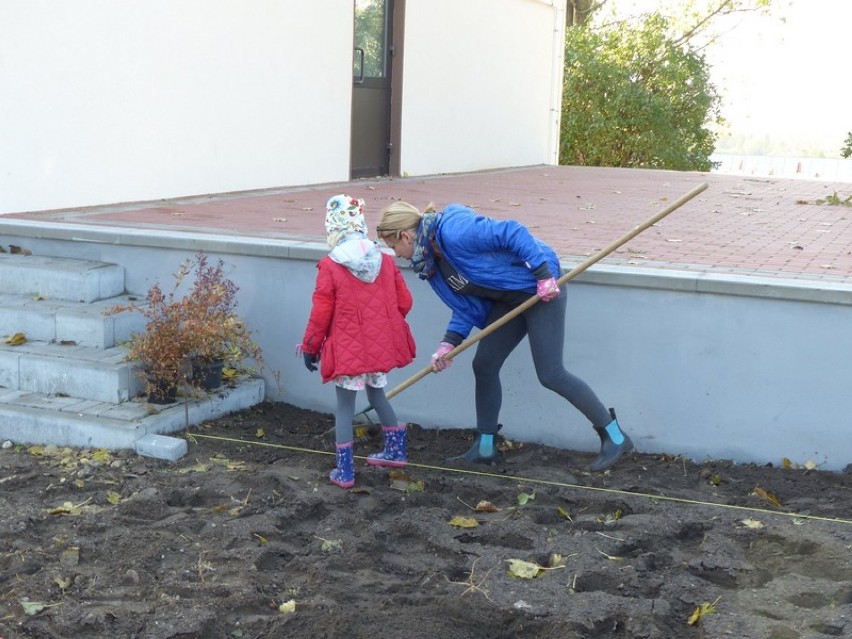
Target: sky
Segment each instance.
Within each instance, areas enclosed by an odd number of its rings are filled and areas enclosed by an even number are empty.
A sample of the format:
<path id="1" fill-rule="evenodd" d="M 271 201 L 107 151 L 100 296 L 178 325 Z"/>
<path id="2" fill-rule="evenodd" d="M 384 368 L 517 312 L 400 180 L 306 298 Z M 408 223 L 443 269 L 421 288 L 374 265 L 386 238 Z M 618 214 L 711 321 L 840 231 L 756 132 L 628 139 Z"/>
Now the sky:
<path id="1" fill-rule="evenodd" d="M 725 29 L 716 44 L 705 50 L 713 81 L 723 99 L 723 113 L 731 132 L 779 137 L 806 148 L 822 148 L 827 155 L 839 157 L 839 151 L 852 127 L 852 78 L 846 60 L 850 60 L 849 31 L 852 26 L 852 0 L 773 0 L 774 11 L 770 17 L 749 14 L 731 19 L 722 25 Z M 676 7 L 683 4 L 673 0 L 610 0 L 611 4 L 623 11 L 632 5 L 645 9 L 656 7 Z"/>

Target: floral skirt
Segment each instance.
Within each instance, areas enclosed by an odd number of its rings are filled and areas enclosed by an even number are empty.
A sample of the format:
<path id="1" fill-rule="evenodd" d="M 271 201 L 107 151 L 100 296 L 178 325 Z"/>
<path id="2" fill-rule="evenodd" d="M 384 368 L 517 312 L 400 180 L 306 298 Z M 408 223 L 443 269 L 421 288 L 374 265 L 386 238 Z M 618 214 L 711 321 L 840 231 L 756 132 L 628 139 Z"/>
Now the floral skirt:
<path id="1" fill-rule="evenodd" d="M 382 372 L 376 373 L 368 373 L 352 376 L 341 375 L 334 379 L 335 385 L 345 389 L 357 391 L 364 390 L 367 385 L 374 388 L 384 388 L 388 382 L 386 373 Z"/>

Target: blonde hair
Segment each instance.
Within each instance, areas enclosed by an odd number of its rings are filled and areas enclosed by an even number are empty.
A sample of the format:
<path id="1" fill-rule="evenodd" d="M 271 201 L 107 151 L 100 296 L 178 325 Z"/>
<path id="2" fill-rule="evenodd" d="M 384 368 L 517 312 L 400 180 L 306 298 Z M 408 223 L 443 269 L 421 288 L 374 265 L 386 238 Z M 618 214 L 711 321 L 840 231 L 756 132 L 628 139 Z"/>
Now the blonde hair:
<path id="1" fill-rule="evenodd" d="M 379 224 L 377 227 L 377 232 L 379 239 L 399 239 L 401 231 L 417 230 L 423 215 L 415 206 L 403 201 L 396 201 L 391 204 L 382 210 L 382 216 Z M 425 209 L 424 213 L 435 212 L 435 206 L 431 202 Z"/>

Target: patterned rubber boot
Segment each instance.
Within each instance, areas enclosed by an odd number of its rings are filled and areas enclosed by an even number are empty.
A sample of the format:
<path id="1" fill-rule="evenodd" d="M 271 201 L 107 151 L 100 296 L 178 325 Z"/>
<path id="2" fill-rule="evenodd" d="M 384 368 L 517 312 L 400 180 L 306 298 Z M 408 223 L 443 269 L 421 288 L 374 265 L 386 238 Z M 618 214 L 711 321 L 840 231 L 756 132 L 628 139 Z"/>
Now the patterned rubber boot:
<path id="1" fill-rule="evenodd" d="M 405 425 L 401 425 L 393 427 L 383 427 L 384 441 L 384 451 L 368 455 L 367 464 L 375 466 L 398 467 L 406 466 L 407 461 L 407 429 Z"/>
<path id="2" fill-rule="evenodd" d="M 591 472 L 597 472 L 605 470 L 611 467 L 618 462 L 621 457 L 629 453 L 633 450 L 633 444 L 631 440 L 621 429 L 618 423 L 614 409 L 609 408 L 612 420 L 605 428 L 595 428 L 601 440 L 601 449 L 597 458 L 590 466 Z"/>
<path id="3" fill-rule="evenodd" d="M 355 475 L 353 459 L 353 442 L 341 444 L 337 444 L 336 449 L 337 467 L 330 472 L 329 477 L 330 482 L 337 485 L 342 488 L 351 488 L 355 483 Z"/>

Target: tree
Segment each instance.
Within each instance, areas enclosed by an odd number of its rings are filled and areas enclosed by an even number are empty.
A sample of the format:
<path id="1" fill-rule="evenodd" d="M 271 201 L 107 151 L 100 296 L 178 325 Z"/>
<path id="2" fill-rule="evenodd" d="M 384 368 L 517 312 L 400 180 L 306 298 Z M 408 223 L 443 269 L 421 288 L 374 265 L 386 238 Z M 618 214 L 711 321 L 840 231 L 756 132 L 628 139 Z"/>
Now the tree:
<path id="1" fill-rule="evenodd" d="M 841 156 L 845 159 L 849 159 L 852 155 L 852 132 L 849 132 L 843 146 L 841 150 Z"/>
<path id="2" fill-rule="evenodd" d="M 606 0 L 567 0 L 566 13 L 566 28 L 586 24 L 591 15 L 603 5 Z"/>
<path id="3" fill-rule="evenodd" d="M 710 81 L 709 67 L 701 52 L 715 43 L 721 31 L 736 28 L 737 16 L 750 13 L 769 15 L 773 0 L 659 0 L 656 11 L 631 15 L 619 14 L 620 0 L 568 0 L 560 162 L 609 166 L 635 166 L 684 170 L 708 170 L 713 167 L 709 157 L 715 148 L 716 132 L 723 122 L 720 97 Z"/>
<path id="4" fill-rule="evenodd" d="M 713 166 L 709 158 L 715 147 L 715 135 L 708 126 L 721 123 L 720 99 L 709 78 L 709 68 L 702 55 L 690 48 L 688 42 L 678 42 L 669 36 L 669 19 L 655 12 L 637 26 L 625 23 L 609 28 L 593 29 L 587 26 L 577 26 L 567 30 L 560 150 L 560 164 L 709 171 Z"/>

